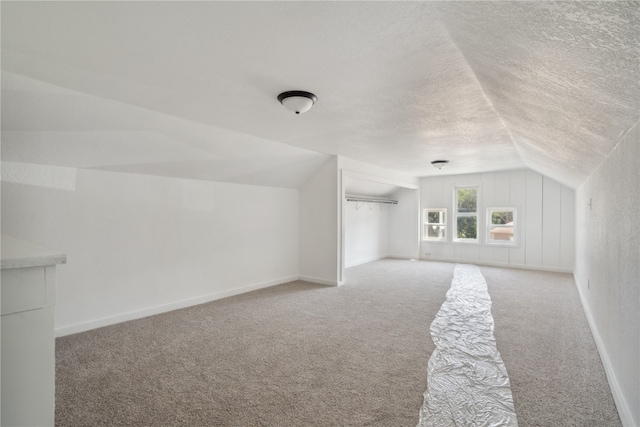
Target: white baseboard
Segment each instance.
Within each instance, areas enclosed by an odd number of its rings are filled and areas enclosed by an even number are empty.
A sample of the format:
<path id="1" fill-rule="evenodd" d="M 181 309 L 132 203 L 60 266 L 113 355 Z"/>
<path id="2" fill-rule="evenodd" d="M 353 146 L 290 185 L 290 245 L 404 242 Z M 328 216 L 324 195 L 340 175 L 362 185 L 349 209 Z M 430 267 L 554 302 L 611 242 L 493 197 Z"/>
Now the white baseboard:
<path id="1" fill-rule="evenodd" d="M 397 255 L 391 254 L 387 256 L 387 258 L 404 260 L 419 259 L 416 257 L 409 256 L 403 255 Z"/>
<path id="2" fill-rule="evenodd" d="M 299 275 L 298 280 L 314 283 L 319 284 L 330 286 L 337 286 L 340 284 L 336 281 L 335 281 L 319 278 L 308 276 L 300 276 Z"/>
<path id="3" fill-rule="evenodd" d="M 386 258 L 388 256 L 384 255 L 378 255 L 380 256 L 376 256 L 356 261 L 349 264 L 345 264 L 345 268 L 355 267 L 356 266 L 368 263 L 382 259 Z"/>
<path id="4" fill-rule="evenodd" d="M 424 261 L 445 262 L 463 264 L 471 264 L 481 266 L 509 268 L 529 270 L 553 272 L 566 273 L 573 274 L 573 270 L 564 268 L 550 267 L 537 266 L 519 265 L 486 261 L 463 260 L 451 258 L 442 258 L 430 257 L 428 258 L 422 257 L 419 259 Z"/>
<path id="5" fill-rule="evenodd" d="M 77 324 L 60 327 L 55 330 L 56 337 L 60 337 L 90 330 L 127 321 L 134 320 L 179 309 L 201 304 L 228 297 L 252 291 L 298 280 L 299 276 L 291 276 L 282 278 L 213 293 L 194 298 L 169 303 L 106 317 Z"/>
<path id="6" fill-rule="evenodd" d="M 574 276 L 576 285 L 583 309 L 585 314 L 604 367 L 607 379 L 623 426 L 628 427 L 635 427 L 640 426 L 640 419 L 634 421 L 633 415 L 621 390 L 610 359 L 592 315 L 590 308 L 578 282 L 575 273 Z"/>

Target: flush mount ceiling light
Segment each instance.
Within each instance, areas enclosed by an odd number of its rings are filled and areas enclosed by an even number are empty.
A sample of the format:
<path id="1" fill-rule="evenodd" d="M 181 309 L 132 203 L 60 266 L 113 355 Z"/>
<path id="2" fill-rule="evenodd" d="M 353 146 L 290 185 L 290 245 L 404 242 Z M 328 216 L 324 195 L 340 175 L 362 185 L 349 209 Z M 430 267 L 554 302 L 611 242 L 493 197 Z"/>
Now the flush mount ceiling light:
<path id="1" fill-rule="evenodd" d="M 288 91 L 280 94 L 277 99 L 286 109 L 297 114 L 303 113 L 309 110 L 317 100 L 317 97 L 312 93 L 304 91 Z"/>
<path id="2" fill-rule="evenodd" d="M 446 166 L 449 162 L 448 160 L 436 160 L 431 162 L 431 164 L 435 167 L 439 169 L 441 169 Z"/>

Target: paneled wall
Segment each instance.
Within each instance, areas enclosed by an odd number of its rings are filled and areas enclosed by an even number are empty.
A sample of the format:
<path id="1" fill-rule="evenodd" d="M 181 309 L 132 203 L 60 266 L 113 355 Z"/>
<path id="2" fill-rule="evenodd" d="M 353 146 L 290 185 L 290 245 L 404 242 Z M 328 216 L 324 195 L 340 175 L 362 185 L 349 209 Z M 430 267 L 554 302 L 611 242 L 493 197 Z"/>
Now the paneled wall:
<path id="1" fill-rule="evenodd" d="M 388 256 L 398 258 L 418 258 L 418 212 L 417 205 L 418 189 L 400 188 L 391 197 L 391 199 L 397 200 L 398 204 L 390 207 L 389 212 L 389 220 L 388 239 L 389 245 Z"/>
<path id="2" fill-rule="evenodd" d="M 575 242 L 575 227 L 574 223 L 575 197 L 574 191 L 536 172 L 529 170 L 513 170 L 478 174 L 456 175 L 422 178 L 421 183 L 421 208 L 447 208 L 447 242 L 421 242 L 421 258 L 465 262 L 474 262 L 495 265 L 503 265 L 572 272 L 574 264 Z M 456 243 L 452 242 L 454 213 L 454 187 L 472 185 L 479 187 L 478 200 L 478 243 Z M 517 211 L 517 244 L 513 246 L 500 246 L 486 244 L 486 209 L 490 207 L 515 207 Z"/>

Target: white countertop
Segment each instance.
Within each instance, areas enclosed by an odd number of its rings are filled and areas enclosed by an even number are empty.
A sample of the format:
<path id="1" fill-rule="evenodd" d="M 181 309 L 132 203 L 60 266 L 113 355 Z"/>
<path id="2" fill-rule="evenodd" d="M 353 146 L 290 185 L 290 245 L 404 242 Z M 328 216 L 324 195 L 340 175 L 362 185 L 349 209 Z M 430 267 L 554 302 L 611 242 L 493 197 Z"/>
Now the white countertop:
<path id="1" fill-rule="evenodd" d="M 44 266 L 66 263 L 66 255 L 49 250 L 32 243 L 7 235 L 1 235 L 1 268 L 5 269 Z"/>

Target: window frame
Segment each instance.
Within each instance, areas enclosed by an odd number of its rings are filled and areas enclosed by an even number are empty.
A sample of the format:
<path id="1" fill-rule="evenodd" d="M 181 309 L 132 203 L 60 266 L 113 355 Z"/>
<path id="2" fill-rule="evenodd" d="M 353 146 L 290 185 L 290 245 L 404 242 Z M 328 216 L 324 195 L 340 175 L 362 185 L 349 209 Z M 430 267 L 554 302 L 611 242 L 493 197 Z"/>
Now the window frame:
<path id="1" fill-rule="evenodd" d="M 518 222 L 517 211 L 517 207 L 486 207 L 486 244 L 494 246 L 517 246 L 519 239 Z M 503 240 L 496 240 L 491 238 L 491 232 L 492 226 L 506 226 L 502 224 L 492 224 L 492 217 L 493 212 L 503 212 L 510 211 L 513 213 L 513 224 L 511 227 L 513 230 L 513 241 Z"/>
<path id="2" fill-rule="evenodd" d="M 448 242 L 447 221 L 447 217 L 448 215 L 447 208 L 423 208 L 422 233 L 422 241 L 429 242 Z M 439 225 L 444 226 L 444 238 L 439 238 L 429 237 L 427 233 L 425 233 L 425 227 L 436 224 Z M 428 214 L 431 212 L 439 212 L 444 214 L 444 222 L 440 223 L 432 223 L 428 222 Z"/>
<path id="3" fill-rule="evenodd" d="M 452 241 L 456 243 L 481 244 L 480 235 L 480 229 L 481 221 L 479 205 L 481 198 L 481 190 L 480 185 L 475 184 L 473 185 L 454 185 L 453 190 L 453 224 Z M 462 213 L 458 211 L 458 189 L 476 189 L 476 209 L 474 213 L 462 212 Z M 458 217 L 476 217 L 476 239 L 468 238 L 458 238 Z"/>

